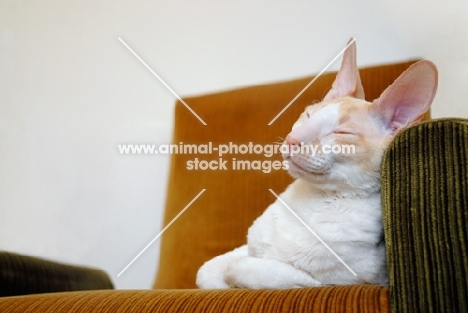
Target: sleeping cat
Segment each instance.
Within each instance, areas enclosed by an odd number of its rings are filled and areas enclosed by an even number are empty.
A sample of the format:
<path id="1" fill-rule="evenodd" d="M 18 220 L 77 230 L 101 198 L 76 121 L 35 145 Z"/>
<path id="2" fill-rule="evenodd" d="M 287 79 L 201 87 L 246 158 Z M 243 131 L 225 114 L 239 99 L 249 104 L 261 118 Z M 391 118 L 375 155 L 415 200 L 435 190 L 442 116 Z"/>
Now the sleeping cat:
<path id="1" fill-rule="evenodd" d="M 196 284 L 201 288 L 228 288 L 279 289 L 329 285 L 364 284 L 387 284 L 385 245 L 383 239 L 383 232 L 380 193 L 380 166 L 383 153 L 397 132 L 416 123 L 428 109 L 434 97 L 437 86 L 437 70 L 430 61 L 418 61 L 408 69 L 372 103 L 364 101 L 364 93 L 356 64 L 356 50 L 354 42 L 344 53 L 342 64 L 331 89 L 320 103 L 307 107 L 283 142 L 288 147 L 282 157 L 289 162 L 289 172 L 296 179 L 279 197 L 284 203 L 278 200 L 271 204 L 248 230 L 247 244 L 207 262 L 198 271 Z M 326 152 L 314 154 L 299 150 L 305 145 L 355 145 L 354 153 L 332 154 Z M 286 205 L 310 227 L 310 231 L 287 209 Z"/>

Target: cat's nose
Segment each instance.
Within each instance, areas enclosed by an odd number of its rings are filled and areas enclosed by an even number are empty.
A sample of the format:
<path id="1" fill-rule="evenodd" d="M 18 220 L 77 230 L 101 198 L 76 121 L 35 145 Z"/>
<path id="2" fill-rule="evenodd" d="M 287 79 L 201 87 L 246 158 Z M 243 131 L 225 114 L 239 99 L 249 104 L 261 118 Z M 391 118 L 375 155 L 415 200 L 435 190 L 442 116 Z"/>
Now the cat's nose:
<path id="1" fill-rule="evenodd" d="M 291 147 L 292 146 L 301 146 L 301 142 L 300 142 L 291 136 L 289 135 L 287 135 L 286 140 L 287 145 Z"/>
<path id="2" fill-rule="evenodd" d="M 286 143 L 288 147 L 288 154 L 291 158 L 293 155 L 293 154 L 298 153 L 299 150 L 302 144 L 296 139 L 289 135 L 288 135 L 285 140 Z"/>

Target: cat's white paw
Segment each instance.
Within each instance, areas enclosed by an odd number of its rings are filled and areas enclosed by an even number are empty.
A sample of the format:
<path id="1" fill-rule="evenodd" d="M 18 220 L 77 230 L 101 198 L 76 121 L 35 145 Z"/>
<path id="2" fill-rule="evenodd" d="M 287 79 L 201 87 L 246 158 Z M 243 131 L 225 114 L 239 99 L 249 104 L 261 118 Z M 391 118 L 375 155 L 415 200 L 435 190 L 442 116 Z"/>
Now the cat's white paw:
<path id="1" fill-rule="evenodd" d="M 203 265 L 199 270 L 197 274 L 196 281 L 197 286 L 202 289 L 227 289 L 231 287 L 225 282 L 224 278 L 226 270 L 231 263 L 242 257 L 247 255 L 247 244 L 225 254 L 216 257 L 210 260 Z"/>
<path id="2" fill-rule="evenodd" d="M 197 274 L 196 280 L 196 284 L 199 288 L 204 289 L 226 289 L 231 288 L 225 282 L 223 277 L 215 267 L 214 269 L 211 263 L 207 262 L 200 268 Z"/>
<path id="3" fill-rule="evenodd" d="M 322 285 L 304 271 L 295 268 L 291 265 L 279 261 L 246 256 L 239 259 L 229 264 L 225 271 L 224 278 L 225 283 L 232 288 L 265 289 L 281 289 L 298 288 Z"/>

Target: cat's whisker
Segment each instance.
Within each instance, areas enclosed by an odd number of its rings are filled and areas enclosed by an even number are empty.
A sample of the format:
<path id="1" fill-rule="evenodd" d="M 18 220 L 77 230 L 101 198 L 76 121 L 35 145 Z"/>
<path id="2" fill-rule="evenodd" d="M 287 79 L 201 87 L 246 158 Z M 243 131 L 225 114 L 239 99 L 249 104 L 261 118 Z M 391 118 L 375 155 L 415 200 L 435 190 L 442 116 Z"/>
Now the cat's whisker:
<path id="1" fill-rule="evenodd" d="M 277 137 L 277 139 L 280 141 L 274 141 L 273 144 L 282 145 L 284 143 L 285 139 L 281 137 Z"/>

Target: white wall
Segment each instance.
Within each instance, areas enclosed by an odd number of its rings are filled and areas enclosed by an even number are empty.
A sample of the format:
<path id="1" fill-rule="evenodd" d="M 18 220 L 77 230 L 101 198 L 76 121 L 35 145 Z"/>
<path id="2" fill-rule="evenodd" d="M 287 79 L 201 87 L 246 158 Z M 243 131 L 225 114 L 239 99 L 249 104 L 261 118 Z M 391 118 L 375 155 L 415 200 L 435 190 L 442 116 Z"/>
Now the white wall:
<path id="1" fill-rule="evenodd" d="M 103 268 L 109 273 L 118 288 L 150 288 L 157 264 L 158 244 L 154 245 L 118 279 L 117 274 L 160 230 L 166 183 L 168 158 L 161 156 L 124 156 L 118 154 L 117 143 L 168 143 L 171 137 L 174 98 L 126 49 L 116 38 L 121 37 L 180 95 L 193 95 L 246 85 L 297 78 L 318 72 L 340 51 L 352 35 L 358 39 L 358 55 L 360 66 L 424 57 L 432 60 L 440 67 L 439 91 L 433 106 L 434 117 L 451 116 L 468 117 L 467 93 L 468 69 L 468 6 L 465 0 L 430 1 L 238 1 L 226 3 L 218 1 L 129 1 L 125 4 L 109 1 L 31 1 L 1 0 L 0 5 L 0 249 L 45 257 L 59 261 Z"/>

